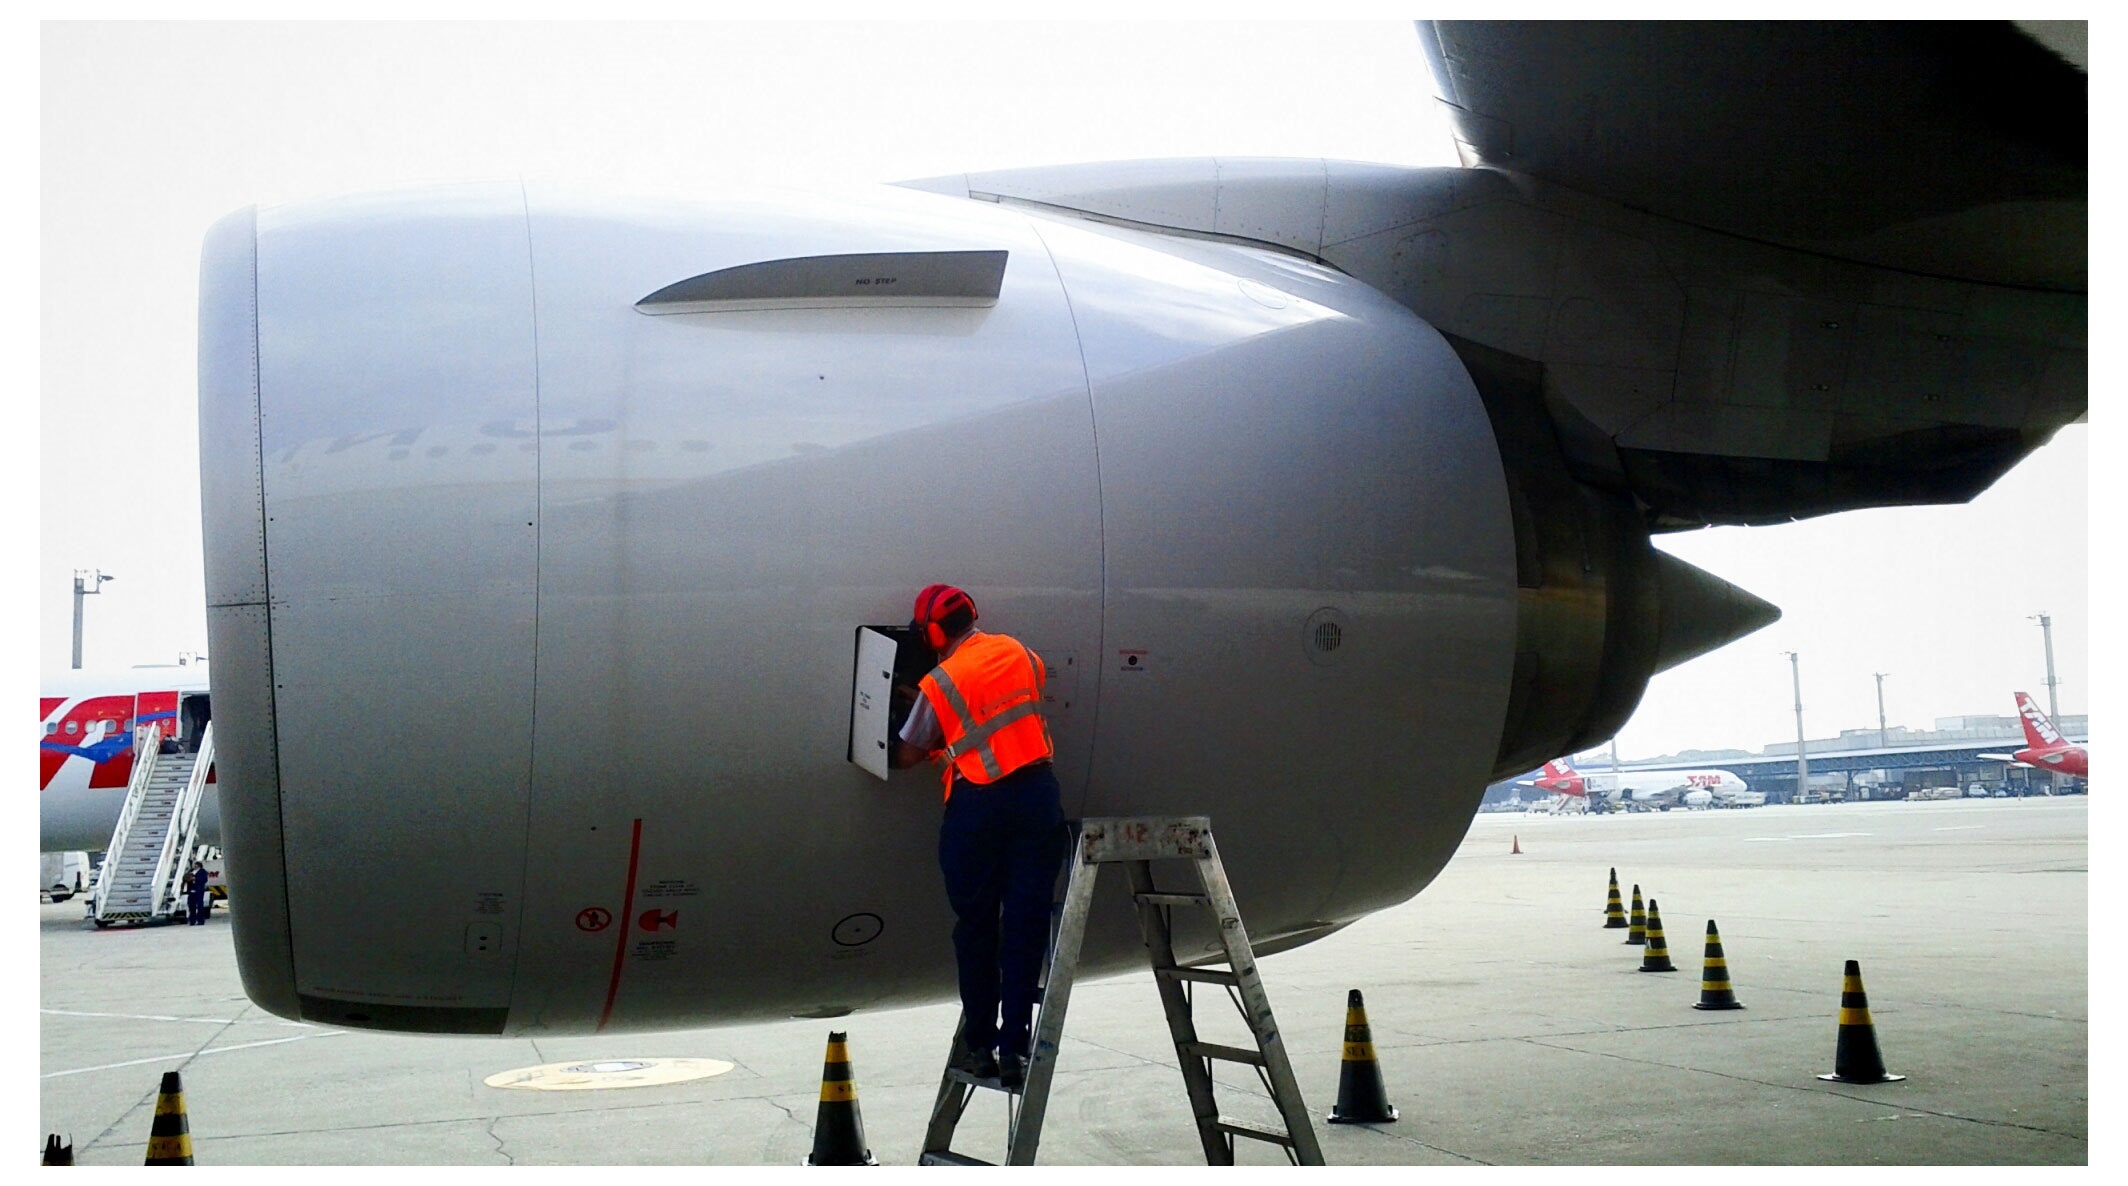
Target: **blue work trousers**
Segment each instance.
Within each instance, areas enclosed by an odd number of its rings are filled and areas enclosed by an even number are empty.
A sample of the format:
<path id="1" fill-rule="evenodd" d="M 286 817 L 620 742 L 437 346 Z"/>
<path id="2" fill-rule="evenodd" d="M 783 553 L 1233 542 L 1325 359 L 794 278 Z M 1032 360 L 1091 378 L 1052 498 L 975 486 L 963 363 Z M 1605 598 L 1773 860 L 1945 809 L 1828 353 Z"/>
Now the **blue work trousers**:
<path id="1" fill-rule="evenodd" d="M 1041 968 L 1047 954 L 1054 884 L 1067 844 L 1057 779 L 1049 762 L 1023 767 L 990 784 L 980 786 L 957 778 L 941 825 L 939 855 L 948 897 L 957 919 L 953 934 L 965 1023 L 964 1042 L 973 1050 L 997 1049 L 1001 1055 L 1026 1055 Z"/>

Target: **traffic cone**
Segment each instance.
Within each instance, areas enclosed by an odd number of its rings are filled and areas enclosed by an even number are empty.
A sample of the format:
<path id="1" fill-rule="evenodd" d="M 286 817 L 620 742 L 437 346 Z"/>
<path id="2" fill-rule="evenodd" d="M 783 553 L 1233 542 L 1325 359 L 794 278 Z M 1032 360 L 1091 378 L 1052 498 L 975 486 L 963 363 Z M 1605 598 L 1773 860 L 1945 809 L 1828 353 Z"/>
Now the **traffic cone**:
<path id="1" fill-rule="evenodd" d="M 1399 1111 L 1388 1102 L 1365 1013 L 1360 989 L 1349 990 L 1338 1099 L 1327 1121 L 1333 1123 L 1383 1123 L 1397 1121 Z"/>
<path id="2" fill-rule="evenodd" d="M 1607 904 L 1605 908 L 1605 929 L 1619 929 L 1628 927 L 1628 920 L 1624 912 L 1614 867 L 1610 872 Z"/>
<path id="3" fill-rule="evenodd" d="M 163 1073 L 144 1165 L 195 1165 L 183 1096 L 180 1073 L 174 1071 Z"/>
<path id="4" fill-rule="evenodd" d="M 878 1164 L 867 1146 L 847 1049 L 845 1032 L 830 1032 L 827 1042 L 819 1103 L 817 1111 L 813 1150 L 802 1164 L 809 1166 L 873 1166 Z"/>
<path id="5" fill-rule="evenodd" d="M 1657 901 L 1651 898 L 1647 901 L 1647 921 L 1644 959 L 1639 971 L 1646 972 L 1672 972 L 1677 970 L 1668 954 L 1661 924 Z"/>
<path id="6" fill-rule="evenodd" d="M 1519 834 L 1513 836 L 1513 846 L 1511 850 L 1511 855 L 1520 855 L 1521 851 L 1519 847 Z"/>
<path id="7" fill-rule="evenodd" d="M 1645 945 L 1646 917 L 1640 888 L 1636 883 L 1632 891 L 1631 923 L 1628 936 L 1624 942 L 1627 945 Z"/>
<path id="8" fill-rule="evenodd" d="M 1834 1073 L 1818 1075 L 1820 1080 L 1867 1084 L 1903 1081 L 1907 1076 L 1887 1074 L 1877 1043 L 1857 960 L 1846 960 L 1845 967 Z"/>
<path id="9" fill-rule="evenodd" d="M 1724 1010 L 1745 1008 L 1736 998 L 1729 981 L 1725 956 L 1714 919 L 1707 922 L 1701 999 L 1692 1007 L 1703 1010 Z"/>
<path id="10" fill-rule="evenodd" d="M 47 1166 L 70 1166 L 74 1164 L 73 1147 L 70 1141 L 63 1144 L 58 1134 L 49 1134 L 44 1150 L 41 1164 Z"/>

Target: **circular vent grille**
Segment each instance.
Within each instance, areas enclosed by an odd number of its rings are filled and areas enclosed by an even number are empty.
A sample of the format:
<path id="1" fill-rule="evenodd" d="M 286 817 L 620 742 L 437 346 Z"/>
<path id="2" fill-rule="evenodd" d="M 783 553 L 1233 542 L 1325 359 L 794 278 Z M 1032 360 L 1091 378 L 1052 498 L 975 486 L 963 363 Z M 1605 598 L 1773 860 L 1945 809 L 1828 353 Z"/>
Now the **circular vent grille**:
<path id="1" fill-rule="evenodd" d="M 1349 651 L 1351 641 L 1350 628 L 1342 612 L 1334 607 L 1322 607 L 1310 616 L 1304 628 L 1304 649 L 1310 661 L 1319 666 L 1333 665 Z"/>
<path id="2" fill-rule="evenodd" d="M 1343 632 L 1341 627 L 1336 622 L 1324 622 L 1316 626 L 1314 633 L 1314 645 L 1318 651 L 1326 653 L 1334 651 L 1341 645 Z"/>

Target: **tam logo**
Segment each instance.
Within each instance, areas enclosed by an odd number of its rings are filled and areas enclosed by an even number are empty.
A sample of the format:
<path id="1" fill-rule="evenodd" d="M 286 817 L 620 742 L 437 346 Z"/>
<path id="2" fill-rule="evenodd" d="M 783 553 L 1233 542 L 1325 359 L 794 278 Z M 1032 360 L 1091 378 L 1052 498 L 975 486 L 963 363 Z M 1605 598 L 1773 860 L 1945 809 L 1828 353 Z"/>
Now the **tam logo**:
<path id="1" fill-rule="evenodd" d="M 2060 744 L 2063 738 L 2053 726 L 2050 719 L 2029 700 L 2021 700 L 2020 708 L 2023 716 L 2042 740 L 2049 745 Z"/>

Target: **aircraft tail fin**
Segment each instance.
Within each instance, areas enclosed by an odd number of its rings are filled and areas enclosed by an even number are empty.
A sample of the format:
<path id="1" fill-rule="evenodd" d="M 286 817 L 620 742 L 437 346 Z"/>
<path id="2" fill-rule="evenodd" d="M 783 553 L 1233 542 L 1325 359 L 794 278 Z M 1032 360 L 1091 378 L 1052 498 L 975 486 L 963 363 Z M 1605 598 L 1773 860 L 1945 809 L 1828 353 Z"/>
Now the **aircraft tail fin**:
<path id="1" fill-rule="evenodd" d="M 1568 759 L 1556 758 L 1545 764 L 1537 784 L 1545 789 L 1570 796 L 1586 796 L 1586 781 L 1573 768 Z"/>
<path id="2" fill-rule="evenodd" d="M 2063 743 L 2063 737 L 2049 717 L 2041 710 L 2025 692 L 2016 692 L 2016 699 L 2028 745 L 2032 748 L 2043 748 Z"/>

